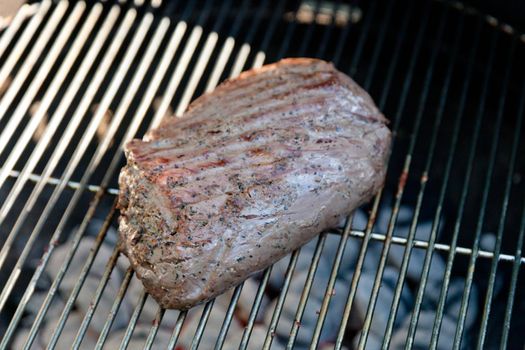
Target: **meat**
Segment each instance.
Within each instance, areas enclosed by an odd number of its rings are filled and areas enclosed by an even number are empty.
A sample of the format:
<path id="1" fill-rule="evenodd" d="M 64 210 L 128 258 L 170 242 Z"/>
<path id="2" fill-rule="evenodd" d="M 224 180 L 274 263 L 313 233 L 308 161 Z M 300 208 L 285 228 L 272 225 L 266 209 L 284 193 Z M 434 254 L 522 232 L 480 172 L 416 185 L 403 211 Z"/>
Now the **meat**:
<path id="1" fill-rule="evenodd" d="M 243 73 L 238 77 L 222 84 L 214 91 L 195 100 L 182 118 L 167 117 L 141 140 L 132 140 L 125 147 L 127 162 L 120 175 L 119 218 L 120 245 L 147 290 L 163 308 L 186 309 L 212 298 L 243 281 L 252 274 L 265 268 L 306 243 L 324 230 L 335 227 L 348 214 L 370 198 L 383 184 L 391 137 L 385 119 L 366 92 L 347 76 L 336 70 L 332 64 L 317 59 L 297 58 L 288 59 Z"/>

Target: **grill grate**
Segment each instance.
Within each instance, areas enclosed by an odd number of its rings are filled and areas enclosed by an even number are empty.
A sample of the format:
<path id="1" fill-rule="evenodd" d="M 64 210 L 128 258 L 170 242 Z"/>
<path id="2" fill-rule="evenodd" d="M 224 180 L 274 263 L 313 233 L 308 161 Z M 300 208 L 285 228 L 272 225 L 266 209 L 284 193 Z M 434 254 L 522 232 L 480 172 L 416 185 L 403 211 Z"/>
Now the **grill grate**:
<path id="1" fill-rule="evenodd" d="M 525 231 L 524 170 L 525 143 L 521 140 L 525 100 L 523 35 L 458 3 L 409 1 L 401 7 L 394 0 L 347 3 L 340 1 L 257 1 L 128 1 L 92 3 L 43 0 L 39 3 L 24 5 L 0 34 L 0 286 L 0 348 L 59 347 L 78 309 L 82 311 L 71 340 L 74 349 L 87 346 L 90 336 L 96 349 L 105 346 L 117 331 L 119 348 L 126 348 L 143 332 L 144 348 L 175 348 L 185 341 L 194 350 L 209 337 L 217 350 L 227 346 L 240 302 L 248 297 L 251 303 L 236 348 L 253 349 L 256 332 L 263 348 L 322 347 L 336 293 L 344 296 L 339 323 L 331 331 L 335 347 L 388 348 L 402 344 L 394 338 L 402 336 L 407 348 L 419 347 L 428 293 L 436 295 L 433 318 L 426 329 L 431 348 L 524 347 L 520 332 L 525 322 L 514 316 L 525 307 L 522 281 L 525 262 L 522 252 Z M 390 120 L 395 137 L 386 185 L 369 206 L 366 226 L 358 226 L 359 213 L 349 218 L 343 228 L 322 233 L 315 242 L 293 314 L 288 316 L 292 284 L 297 280 L 305 249 L 291 253 L 286 265 L 274 265 L 260 274 L 255 290 L 245 283 L 235 288 L 223 308 L 215 300 L 187 313 L 157 308 L 147 330 L 142 327 L 153 302 L 137 285 L 132 268 L 124 267 L 120 276 L 117 272 L 123 263 L 112 235 L 115 225 L 118 169 L 123 165 L 122 144 L 158 124 L 165 115 L 181 114 L 192 99 L 243 70 L 288 56 L 313 56 L 333 61 L 337 67 L 353 76 L 371 93 Z M 452 333 L 444 336 L 452 286 L 457 275 L 463 278 Z M 306 346 L 300 334 L 314 292 L 320 291 L 318 314 Z M 443 275 L 438 286 L 431 283 L 435 257 L 443 259 Z M 409 278 L 416 252 L 423 252 L 417 284 Z M 355 267 L 340 289 L 338 282 L 350 256 Z M 414 292 L 408 315 L 399 320 L 408 288 Z M 394 280 L 387 280 L 393 254 L 401 249 Z M 284 316 L 293 318 L 286 339 L 279 339 Z M 262 334 L 259 325 L 263 308 L 269 309 Z M 385 307 L 381 292 L 389 287 L 392 295 Z M 274 309 L 264 304 L 268 293 L 274 293 Z M 430 226 L 428 237 L 420 238 L 422 222 Z M 171 336 L 161 345 L 158 334 L 168 329 Z M 366 306 L 357 301 L 367 282 Z M 357 331 L 352 323 L 355 313 L 363 313 Z M 381 335 L 373 325 L 386 314 Z M 376 253 L 373 272 L 366 271 L 367 262 Z M 87 290 L 91 275 L 96 274 L 96 287 Z M 101 303 L 110 294 L 112 303 L 105 310 Z M 272 280 L 280 273 L 281 280 L 275 292 Z M 84 310 L 79 305 L 82 296 L 88 300 Z M 324 260 L 329 260 L 329 270 L 321 271 Z M 89 234 L 95 222 L 99 223 L 95 234 Z M 342 12 L 344 24 L 334 20 Z M 404 321 L 406 334 L 398 332 Z M 410 207 L 408 220 L 402 215 Z"/>

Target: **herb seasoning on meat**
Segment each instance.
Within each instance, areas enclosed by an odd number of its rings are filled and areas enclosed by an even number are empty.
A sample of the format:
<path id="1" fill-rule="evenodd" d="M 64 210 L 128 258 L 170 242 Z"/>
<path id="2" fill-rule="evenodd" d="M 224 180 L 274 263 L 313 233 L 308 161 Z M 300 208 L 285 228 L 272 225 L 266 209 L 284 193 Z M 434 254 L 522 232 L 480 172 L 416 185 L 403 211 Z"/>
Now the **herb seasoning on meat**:
<path id="1" fill-rule="evenodd" d="M 132 140 L 125 147 L 127 163 L 120 173 L 119 222 L 121 246 L 148 292 L 165 308 L 186 309 L 210 299 L 241 282 L 252 274 L 263 269 L 309 241 L 322 231 L 337 226 L 350 212 L 369 199 L 383 184 L 391 137 L 386 120 L 367 93 L 352 80 L 324 61 L 313 59 L 288 59 L 243 73 L 239 77 L 223 83 L 213 92 L 202 96 L 192 103 L 182 118 L 168 117 L 142 140 Z"/>

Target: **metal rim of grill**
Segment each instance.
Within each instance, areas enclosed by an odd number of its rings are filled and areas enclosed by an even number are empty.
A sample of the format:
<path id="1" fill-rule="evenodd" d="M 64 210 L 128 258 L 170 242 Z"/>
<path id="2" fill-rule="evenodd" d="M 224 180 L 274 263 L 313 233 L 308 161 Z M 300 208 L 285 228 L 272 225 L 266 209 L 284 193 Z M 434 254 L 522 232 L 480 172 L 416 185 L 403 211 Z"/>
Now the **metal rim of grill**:
<path id="1" fill-rule="evenodd" d="M 223 79 L 288 55 L 322 57 L 351 75 L 358 75 L 358 82 L 368 91 L 382 81 L 374 96 L 381 110 L 391 111 L 394 152 L 401 153 L 401 168 L 389 169 L 389 177 L 396 180 L 387 232 L 374 231 L 375 220 L 386 195 L 379 193 L 372 202 L 365 230 L 354 229 L 350 217 L 344 228 L 319 235 L 287 345 L 293 347 L 328 234 L 341 236 L 325 290 L 310 348 L 317 348 L 348 239 L 360 239 L 355 271 L 346 291 L 348 297 L 334 347 L 341 348 L 370 242 L 381 242 L 382 250 L 357 347 L 366 347 L 390 247 L 395 244 L 405 247 L 382 346 L 389 347 L 412 250 L 424 249 L 425 257 L 407 337 L 407 347 L 412 348 L 433 253 L 444 252 L 446 268 L 430 344 L 436 348 L 454 262 L 462 255 L 469 261 L 453 348 L 461 349 L 469 302 L 478 262 L 487 260 L 490 270 L 474 346 L 481 348 L 486 345 L 498 269 L 502 263 L 511 266 L 508 297 L 497 343 L 506 348 L 511 333 L 514 307 L 525 260 L 521 253 L 525 228 L 525 211 L 516 230 L 515 252 L 502 250 L 509 202 L 518 203 L 513 192 L 522 189 L 512 182 L 517 168 L 524 168 L 520 157 L 522 120 L 525 103 L 525 88 L 514 94 L 514 132 L 509 139 L 508 169 L 502 183 L 493 183 L 503 122 L 507 115 L 506 96 L 513 87 L 513 68 L 523 56 L 523 35 L 458 3 L 430 2 L 421 7 L 421 18 L 410 17 L 417 5 L 412 1 L 403 18 L 393 18 L 395 1 L 367 3 L 360 23 L 318 25 L 315 19 L 322 3 L 313 1 L 314 18 L 309 25 L 282 19 L 291 4 L 281 0 L 273 7 L 262 1 L 254 5 L 248 1 L 143 3 L 117 2 L 91 3 L 43 0 L 40 4 L 25 4 L 0 34 L 0 186 L 9 190 L 0 205 L 0 226 L 14 217 L 0 251 L 0 270 L 7 270 L 8 278 L 0 293 L 0 311 L 5 313 L 32 250 L 39 250 L 40 262 L 25 283 L 22 297 L 14 310 L 0 344 L 0 348 L 7 348 L 18 330 L 39 281 L 56 247 L 62 244 L 65 229 L 80 206 L 85 213 L 68 241 L 70 248 L 29 328 L 25 345 L 29 349 L 34 342 L 89 225 L 97 212 L 104 212 L 105 218 L 48 343 L 52 349 L 57 343 L 100 248 L 118 213 L 115 209 L 115 179 L 123 162 L 122 143 L 154 126 L 167 114 L 180 115 L 198 92 L 210 91 Z M 475 175 L 475 163 L 488 108 L 485 103 L 490 93 L 499 93 L 487 154 L 488 162 L 472 244 L 461 245 L 462 217 L 469 198 L 469 183 Z M 417 224 L 439 148 L 441 123 L 448 113 L 454 117 L 436 198 L 430 239 L 416 240 Z M 71 347 L 80 347 L 120 255 L 116 244 Z M 462 183 L 457 215 L 450 242 L 439 242 L 438 231 L 450 181 Z M 480 239 L 490 202 L 491 186 L 499 188 L 501 201 L 494 251 L 481 249 Z M 292 253 L 266 334 L 264 348 L 270 349 L 300 252 Z M 134 275 L 129 267 L 122 278 L 112 307 L 98 337 L 97 348 L 103 347 Z M 264 270 L 240 344 L 241 349 L 249 348 L 249 341 L 273 267 Z M 407 186 L 417 189 L 408 237 L 396 237 L 396 224 Z M 223 347 L 243 286 L 235 287 L 214 347 Z M 148 297 L 143 291 L 137 300 L 121 342 L 122 349 L 129 343 Z M 198 348 L 215 305 L 213 300 L 204 306 L 190 347 Z M 7 257 L 31 216 L 37 217 L 14 264 L 8 264 Z M 413 164 L 421 141 L 417 138 L 424 127 L 430 128 L 425 158 L 415 173 Z M 466 30 L 474 23 L 476 31 L 490 31 L 491 41 L 481 61 L 479 36 L 467 37 Z M 152 349 L 166 310 L 158 309 L 144 347 Z M 59 219 L 44 249 L 36 244 L 48 220 L 56 215 Z M 452 179 L 458 148 L 466 148 L 464 178 Z M 180 312 L 167 347 L 174 350 L 188 313 Z M 467 111 L 478 115 L 464 143 L 462 120 Z M 41 212 L 33 212 L 39 197 L 48 187 L 53 192 Z M 444 75 L 434 89 L 435 68 L 445 56 Z M 494 68 L 499 49 L 509 57 L 504 69 Z M 403 118 L 406 113 L 414 113 L 407 136 L 398 134 L 404 128 Z M 388 67 L 378 65 L 384 50 L 392 55 Z M 412 50 L 408 63 L 400 70 L 402 50 Z M 426 106 L 433 100 L 432 123 L 425 123 Z M 474 86 L 479 64 L 484 65 L 480 86 Z M 395 21 L 397 34 L 387 48 L 387 38 Z M 407 99 L 417 100 L 414 110 L 407 111 Z M 394 87 L 395 75 L 403 74 L 403 84 Z M 410 30 L 415 24 L 420 29 L 409 42 Z M 466 72 L 454 71 L 459 62 L 465 62 Z M 452 111 L 448 104 L 455 92 L 458 98 Z M 416 93 L 412 83 L 418 78 L 422 84 Z M 427 70 L 418 69 L 419 60 L 425 62 Z M 12 209 L 22 200 L 23 210 Z M 80 138 L 74 145 L 72 141 L 81 129 Z M 455 38 L 444 45 L 444 36 Z M 462 85 L 457 82 L 457 74 L 463 76 Z M 100 205 L 105 201 L 114 203 L 106 207 Z M 31 144 L 36 132 L 41 135 Z M 366 69 L 361 70 L 366 55 Z"/>

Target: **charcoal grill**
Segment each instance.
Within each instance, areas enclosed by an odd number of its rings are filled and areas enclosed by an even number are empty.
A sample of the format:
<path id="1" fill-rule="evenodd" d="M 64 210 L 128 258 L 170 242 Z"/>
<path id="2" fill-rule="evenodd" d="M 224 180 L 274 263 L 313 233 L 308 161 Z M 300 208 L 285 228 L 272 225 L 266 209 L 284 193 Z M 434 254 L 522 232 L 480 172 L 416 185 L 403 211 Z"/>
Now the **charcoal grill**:
<path id="1" fill-rule="evenodd" d="M 118 342 L 125 349 L 136 336 L 150 298 L 138 287 L 139 293 L 128 292 L 135 282 L 130 267 L 116 277 L 114 271 L 122 260 L 115 241 L 109 237 L 116 224 L 117 177 L 124 160 L 121 150 L 124 141 L 140 136 L 167 115 L 181 115 L 191 100 L 245 69 L 290 56 L 311 56 L 329 60 L 367 89 L 390 120 L 395 139 L 385 187 L 366 209 L 367 225 L 359 228 L 350 216 L 343 228 L 323 233 L 317 238 L 287 337 L 277 340 L 284 307 L 292 302 L 288 296 L 301 253 L 297 250 L 287 258 L 280 285 L 271 292 L 274 302 L 267 310 L 262 346 L 266 349 L 297 346 L 310 294 L 320 290 L 322 296 L 308 340 L 310 349 L 321 347 L 330 306 L 335 294 L 345 296 L 337 328 L 332 329 L 334 348 L 390 348 L 399 333 L 399 314 L 406 288 L 413 290 L 402 346 L 422 348 L 417 339 L 423 309 L 431 307 L 436 313 L 427 329 L 428 348 L 441 348 L 448 295 L 455 275 L 463 281 L 450 343 L 452 348 L 522 348 L 525 304 L 523 241 L 525 229 L 524 145 L 522 123 L 525 104 L 525 37 L 514 28 L 461 3 L 442 1 L 352 1 L 250 1 L 246 0 L 75 2 L 45 0 L 24 5 L 0 32 L 0 324 L 1 348 L 57 348 L 65 331 L 70 328 L 73 313 L 80 314 L 69 348 L 87 347 L 86 339 L 93 336 L 98 349 L 120 328 Z M 261 307 L 276 269 L 268 268 L 259 275 L 257 288 L 249 295 L 241 284 L 230 293 L 228 306 L 219 310 L 213 300 L 193 311 L 194 329 L 187 328 L 189 313 L 158 309 L 148 324 L 143 347 L 181 349 L 181 334 L 191 334 L 190 348 L 198 348 L 203 338 L 212 339 L 216 349 L 223 347 L 232 330 L 239 301 L 246 297 L 252 301 L 235 347 L 252 349 L 254 327 L 259 327 Z M 403 248 L 391 297 L 387 305 L 380 299 L 390 254 L 397 246 Z M 377 254 L 366 306 L 356 302 L 366 260 L 369 254 Z M 355 268 L 342 288 L 335 289 L 339 271 L 344 268 L 348 241 L 358 247 L 352 258 Z M 378 345 L 370 342 L 379 307 L 388 310 Z M 410 260 L 416 251 L 424 252 L 417 284 L 409 280 Z M 434 257 L 442 258 L 444 269 L 438 286 L 429 287 Z M 85 309 L 78 305 L 87 280 L 95 273 L 98 286 L 90 291 Z M 405 235 L 399 235 L 402 208 L 410 208 Z M 94 272 L 95 263 L 105 246 L 111 248 L 100 271 Z M 425 240 L 418 237 L 422 221 L 431 225 Z M 170 329 L 168 344 L 158 344 L 158 333 Z M 84 244 L 94 221 L 100 223 L 88 246 Z M 58 251 L 64 252 L 49 277 L 49 267 Z M 435 306 L 424 304 L 426 294 L 437 294 Z M 330 270 L 323 272 L 317 269 L 322 259 L 330 261 Z M 350 325 L 357 308 L 362 312 L 361 323 Z M 326 252 L 327 241 L 338 240 L 332 255 Z M 99 305 L 106 295 L 111 295 L 111 306 L 106 309 Z M 51 318 L 58 297 L 64 299 L 55 318 Z M 378 215 L 387 212 L 384 230 L 378 223 Z M 133 307 L 124 317 L 123 303 L 132 303 Z M 220 324 L 209 323 L 210 316 L 222 319 Z M 378 253 L 371 253 L 371 245 L 380 245 Z M 120 316 L 127 320 L 124 326 L 116 324 Z M 72 280 L 66 293 L 62 284 Z M 324 283 L 319 283 L 318 275 L 325 274 Z"/>

